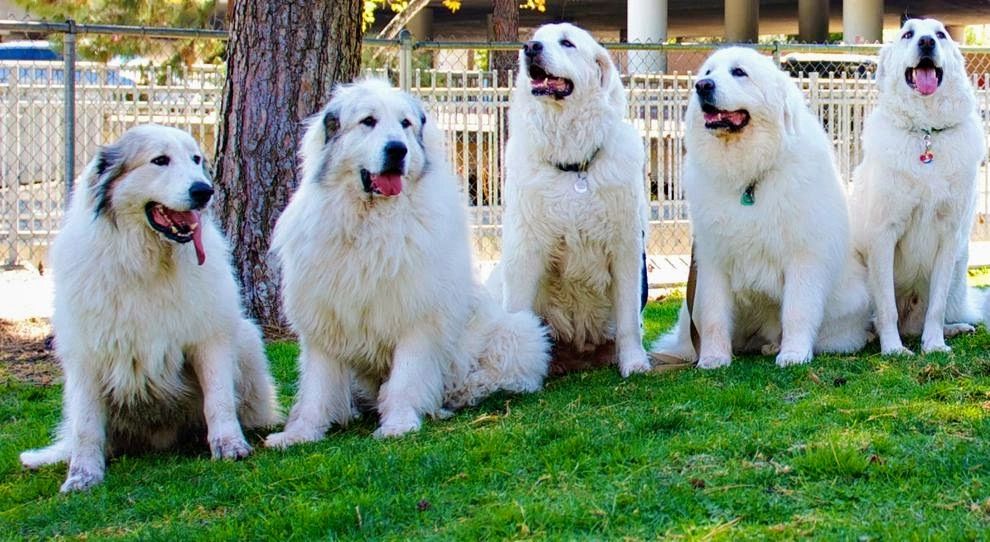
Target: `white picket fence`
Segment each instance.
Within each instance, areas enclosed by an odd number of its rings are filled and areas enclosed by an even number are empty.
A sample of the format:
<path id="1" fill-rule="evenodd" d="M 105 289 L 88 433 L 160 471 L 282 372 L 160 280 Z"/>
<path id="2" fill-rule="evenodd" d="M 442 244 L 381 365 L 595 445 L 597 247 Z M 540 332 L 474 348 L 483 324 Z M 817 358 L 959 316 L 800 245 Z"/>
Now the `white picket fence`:
<path id="1" fill-rule="evenodd" d="M 64 135 L 63 69 L 61 63 L 0 62 L 0 263 L 41 262 L 59 224 L 65 200 L 63 149 Z M 500 253 L 502 170 L 510 90 L 507 76 L 483 70 L 417 69 L 404 82 L 411 92 L 421 98 L 446 134 L 449 157 L 460 177 L 470 204 L 475 231 L 475 246 L 481 260 L 497 260 Z M 213 152 L 223 77 L 222 67 L 197 67 L 180 76 L 167 72 L 133 72 L 105 64 L 77 63 L 75 114 L 75 171 L 79 172 L 100 144 L 113 140 L 131 126 L 152 121 L 189 130 L 208 152 Z M 645 187 L 651 205 L 652 233 L 647 248 L 654 266 L 665 265 L 663 258 L 676 262 L 689 250 L 690 232 L 683 203 L 681 168 L 683 152 L 683 113 L 692 94 L 691 74 L 625 74 L 629 100 L 629 118 L 642 134 L 648 157 Z M 860 136 L 864 120 L 877 97 L 872 79 L 814 73 L 795 79 L 834 142 L 839 171 L 848 182 L 860 157 Z M 985 88 L 986 76 L 974 76 L 984 118 L 990 132 L 990 89 Z M 984 167 L 980 174 L 980 214 L 988 213 L 990 175 Z M 621 49 L 616 54 L 620 67 L 629 65 Z M 690 49 L 701 60 L 710 50 L 699 51 Z M 396 80 L 395 70 L 383 72 Z"/>

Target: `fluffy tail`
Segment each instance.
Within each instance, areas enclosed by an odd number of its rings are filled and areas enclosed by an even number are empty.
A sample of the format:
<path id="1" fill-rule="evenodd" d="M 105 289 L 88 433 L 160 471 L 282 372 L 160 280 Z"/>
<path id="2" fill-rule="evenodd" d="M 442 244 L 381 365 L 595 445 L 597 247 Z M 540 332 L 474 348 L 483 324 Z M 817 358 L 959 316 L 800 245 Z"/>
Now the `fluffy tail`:
<path id="1" fill-rule="evenodd" d="M 550 343 L 548 330 L 535 315 L 529 312 L 507 313 L 488 296 L 483 296 L 478 312 L 469 324 L 467 334 L 468 345 L 465 350 L 472 358 L 469 370 L 461 382 L 447 390 L 445 402 L 448 407 L 457 408 L 475 404 L 495 391 L 502 390 L 519 393 L 539 391 L 548 372 L 550 357 Z"/>
<path id="2" fill-rule="evenodd" d="M 60 436 L 56 442 L 47 447 L 25 451 L 20 454 L 20 461 L 24 467 L 34 470 L 47 465 L 59 463 L 67 461 L 69 457 L 69 447 Z"/>
<path id="3" fill-rule="evenodd" d="M 654 342 L 651 348 L 652 352 L 669 356 L 688 362 L 695 362 L 698 357 L 692 344 L 690 327 L 690 319 L 685 302 L 681 305 L 676 326 L 663 335 Z"/>
<path id="4" fill-rule="evenodd" d="M 274 386 L 265 352 L 262 337 L 256 325 L 247 319 L 242 319 L 240 326 L 237 345 L 238 349 L 239 374 L 237 385 L 239 400 L 238 417 L 244 429 L 272 427 L 282 422 L 283 416 L 278 404 Z"/>

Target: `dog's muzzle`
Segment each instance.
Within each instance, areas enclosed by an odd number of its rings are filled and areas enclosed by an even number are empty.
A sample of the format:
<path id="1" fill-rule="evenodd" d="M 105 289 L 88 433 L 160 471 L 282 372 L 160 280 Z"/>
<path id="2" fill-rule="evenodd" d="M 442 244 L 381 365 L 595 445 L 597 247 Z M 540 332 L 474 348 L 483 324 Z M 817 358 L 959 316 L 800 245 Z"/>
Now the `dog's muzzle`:
<path id="1" fill-rule="evenodd" d="M 398 196 L 402 190 L 402 177 L 405 171 L 405 158 L 408 152 L 406 145 L 399 141 L 390 141 L 384 146 L 382 167 L 379 173 L 372 173 L 366 169 L 361 169 L 360 174 L 363 190 L 369 194 L 390 197 Z"/>
<path id="2" fill-rule="evenodd" d="M 749 113 L 745 109 L 732 111 L 720 109 L 716 104 L 716 85 L 714 80 L 706 78 L 696 82 L 695 87 L 703 114 L 706 128 L 713 130 L 726 130 L 730 132 L 736 132 L 742 130 L 748 123 L 750 119 Z"/>

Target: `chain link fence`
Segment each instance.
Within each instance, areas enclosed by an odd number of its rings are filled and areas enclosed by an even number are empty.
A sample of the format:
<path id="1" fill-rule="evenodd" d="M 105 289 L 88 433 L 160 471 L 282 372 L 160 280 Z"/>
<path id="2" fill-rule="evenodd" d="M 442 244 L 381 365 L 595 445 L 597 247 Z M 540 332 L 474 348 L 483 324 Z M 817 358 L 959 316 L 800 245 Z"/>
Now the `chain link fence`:
<path id="1" fill-rule="evenodd" d="M 8 265 L 19 261 L 42 262 L 60 220 L 72 170 L 79 171 L 99 145 L 114 139 L 131 126 L 152 121 L 189 130 L 208 153 L 213 153 L 224 74 L 222 66 L 192 66 L 180 72 L 146 65 L 80 62 L 74 64 L 75 78 L 66 79 L 70 40 L 62 38 L 65 48 L 56 60 L 0 61 L 0 257 Z M 394 84 L 420 97 L 445 133 L 450 162 L 459 175 L 469 204 L 478 259 L 490 262 L 500 259 L 504 146 L 508 135 L 507 116 L 514 73 L 489 69 L 518 53 L 521 43 L 433 41 L 414 42 L 406 35 L 397 40 L 365 39 L 362 55 L 364 75 L 389 78 Z M 683 156 L 683 115 L 692 94 L 692 74 L 719 44 L 650 44 L 606 43 L 623 77 L 629 100 L 628 118 L 642 134 L 647 157 L 644 189 L 649 197 L 652 226 L 647 248 L 652 282 L 674 282 L 684 279 L 691 238 L 680 175 Z M 814 45 L 774 43 L 755 46 L 792 75 L 833 141 L 840 172 L 847 182 L 861 158 L 860 138 L 864 121 L 877 97 L 873 82 L 879 46 Z M 175 29 L 151 29 L 0 21 L 0 29 L 83 36 L 89 33 L 137 34 L 159 38 L 182 37 L 223 38 L 222 32 Z M 990 49 L 965 48 L 965 55 L 989 132 L 990 128 Z M 990 208 L 990 174 L 984 167 L 980 173 L 980 224 Z M 973 234 L 985 238 L 982 227 Z"/>

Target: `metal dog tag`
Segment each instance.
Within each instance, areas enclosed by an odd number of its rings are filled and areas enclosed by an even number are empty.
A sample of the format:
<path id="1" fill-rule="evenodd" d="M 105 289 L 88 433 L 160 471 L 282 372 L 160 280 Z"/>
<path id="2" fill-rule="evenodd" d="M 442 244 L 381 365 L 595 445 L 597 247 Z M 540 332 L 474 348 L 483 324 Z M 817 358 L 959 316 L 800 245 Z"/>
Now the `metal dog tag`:
<path id="1" fill-rule="evenodd" d="M 583 172 L 578 173 L 578 178 L 573 185 L 574 191 L 580 194 L 583 194 L 587 192 L 589 187 L 587 180 L 587 173 Z"/>

